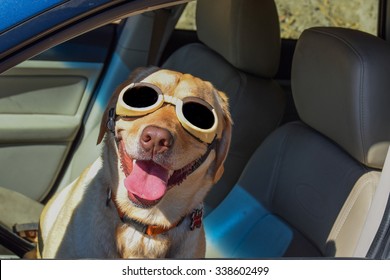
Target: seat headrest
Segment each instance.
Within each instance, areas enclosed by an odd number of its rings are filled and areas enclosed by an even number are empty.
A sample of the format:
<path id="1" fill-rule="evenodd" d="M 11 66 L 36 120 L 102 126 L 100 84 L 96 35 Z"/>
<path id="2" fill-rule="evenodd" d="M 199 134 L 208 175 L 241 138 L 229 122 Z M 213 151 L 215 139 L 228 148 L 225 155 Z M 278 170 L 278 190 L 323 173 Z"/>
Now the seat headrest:
<path id="1" fill-rule="evenodd" d="M 271 78 L 275 75 L 278 69 L 280 56 L 280 34 L 279 21 L 276 7 L 273 0 L 197 0 L 197 32 L 200 40 L 209 47 L 221 55 L 235 67 L 245 72 L 264 77 Z"/>
<path id="2" fill-rule="evenodd" d="M 292 89 L 295 102 L 300 118 L 310 126 L 330 138 L 337 143 L 353 157 L 367 166 L 381 169 L 390 143 L 390 45 L 380 38 L 360 31 L 338 28 L 324 27 L 305 30 L 298 41 L 293 60 L 292 77 Z"/>

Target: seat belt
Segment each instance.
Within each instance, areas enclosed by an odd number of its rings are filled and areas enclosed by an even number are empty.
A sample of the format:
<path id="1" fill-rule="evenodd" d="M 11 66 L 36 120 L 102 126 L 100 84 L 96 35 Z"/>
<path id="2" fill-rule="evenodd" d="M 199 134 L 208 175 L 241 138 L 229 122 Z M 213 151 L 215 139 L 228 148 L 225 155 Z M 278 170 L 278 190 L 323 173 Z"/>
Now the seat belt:
<path id="1" fill-rule="evenodd" d="M 364 225 L 354 253 L 354 257 L 360 257 L 365 258 L 376 235 L 378 231 L 380 226 L 389 200 L 390 188 L 390 146 L 387 153 L 387 154 L 377 187 L 373 196 L 370 208 L 367 215 L 366 220 Z"/>
<path id="2" fill-rule="evenodd" d="M 167 24 L 169 20 L 171 14 L 171 10 L 165 9 L 155 10 L 154 20 L 151 37 L 150 39 L 150 43 L 147 64 L 150 65 L 155 65 L 155 67 L 158 63 L 160 46 L 166 30 Z"/>

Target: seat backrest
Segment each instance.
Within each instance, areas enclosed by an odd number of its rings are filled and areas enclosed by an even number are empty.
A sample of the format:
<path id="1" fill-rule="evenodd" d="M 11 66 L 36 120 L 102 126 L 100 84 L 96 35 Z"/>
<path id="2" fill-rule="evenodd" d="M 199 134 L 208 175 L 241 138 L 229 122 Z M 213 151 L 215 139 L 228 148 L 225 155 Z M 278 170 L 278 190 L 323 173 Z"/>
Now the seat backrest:
<path id="1" fill-rule="evenodd" d="M 351 187 L 341 209 L 336 208 L 338 215 L 336 220 L 332 220 L 330 232 L 326 231 L 325 255 L 348 256 L 353 255 L 357 243 L 376 187 L 380 176 L 380 171 L 383 167 L 390 141 L 390 111 L 387 106 L 390 102 L 390 82 L 387 74 L 390 69 L 390 48 L 388 44 L 379 38 L 359 31 L 337 28 L 319 28 L 310 30 L 304 34 L 294 58 L 292 83 L 294 98 L 301 120 L 331 140 L 354 161 L 344 168 L 344 178 L 351 175 L 352 166 L 358 166 L 361 174 L 351 185 L 345 184 L 334 190 L 333 198 L 337 198 L 340 191 Z M 330 165 L 322 165 L 322 169 L 326 168 Z"/>
<path id="2" fill-rule="evenodd" d="M 387 107 L 390 102 L 390 79 L 387 77 L 390 69 L 390 46 L 379 38 L 359 31 L 340 28 L 313 28 L 305 31 L 299 39 L 294 56 L 292 74 L 292 91 L 297 110 L 302 121 L 289 123 L 276 130 L 272 135 L 265 140 L 252 157 L 236 187 L 252 198 L 252 206 L 242 205 L 248 209 L 255 209 L 254 205 L 260 205 L 287 227 L 277 227 L 278 233 L 284 231 L 283 256 L 325 256 L 348 257 L 353 256 L 378 182 L 390 141 L 390 111 Z M 262 223 L 262 227 L 272 234 L 269 223 Z M 280 248 L 280 239 L 273 242 Z"/>
<path id="3" fill-rule="evenodd" d="M 272 79 L 278 70 L 280 51 L 280 35 L 278 15 L 273 0 L 198 0 L 196 13 L 197 21 L 197 33 L 201 42 L 187 45 L 178 50 L 169 57 L 162 67 L 192 74 L 210 82 L 218 89 L 225 92 L 229 97 L 232 116 L 234 123 L 232 141 L 229 155 L 225 164 L 225 172 L 222 178 L 207 197 L 206 206 L 215 207 L 231 189 L 239 178 L 243 168 L 253 152 L 269 133 L 276 128 L 283 116 L 285 104 L 285 96 L 278 84 Z"/>

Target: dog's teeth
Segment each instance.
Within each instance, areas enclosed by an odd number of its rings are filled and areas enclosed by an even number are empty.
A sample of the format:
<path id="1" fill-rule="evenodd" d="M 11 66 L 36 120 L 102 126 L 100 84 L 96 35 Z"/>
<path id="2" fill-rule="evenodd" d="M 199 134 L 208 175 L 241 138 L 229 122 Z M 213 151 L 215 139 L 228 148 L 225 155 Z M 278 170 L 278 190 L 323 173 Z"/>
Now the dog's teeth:
<path id="1" fill-rule="evenodd" d="M 135 165 L 136 161 L 136 159 L 133 159 L 133 165 Z"/>

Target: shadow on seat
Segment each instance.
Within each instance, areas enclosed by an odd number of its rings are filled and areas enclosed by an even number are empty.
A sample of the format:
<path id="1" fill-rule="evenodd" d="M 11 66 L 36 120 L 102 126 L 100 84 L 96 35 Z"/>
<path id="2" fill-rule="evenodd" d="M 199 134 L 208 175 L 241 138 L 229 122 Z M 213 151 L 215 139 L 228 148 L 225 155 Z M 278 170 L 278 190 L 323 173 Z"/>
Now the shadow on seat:
<path id="1" fill-rule="evenodd" d="M 209 248 L 206 254 L 210 257 L 246 257 L 250 258 L 277 257 L 353 257 L 377 185 L 390 141 L 390 111 L 387 106 L 390 102 L 390 80 L 388 76 L 390 68 L 390 49 L 387 43 L 377 37 L 358 31 L 339 28 L 313 28 L 305 31 L 299 40 L 294 56 L 292 74 L 292 92 L 301 121 L 288 123 L 275 131 L 261 144 L 251 158 L 237 184 L 224 201 L 205 220 Z"/>

